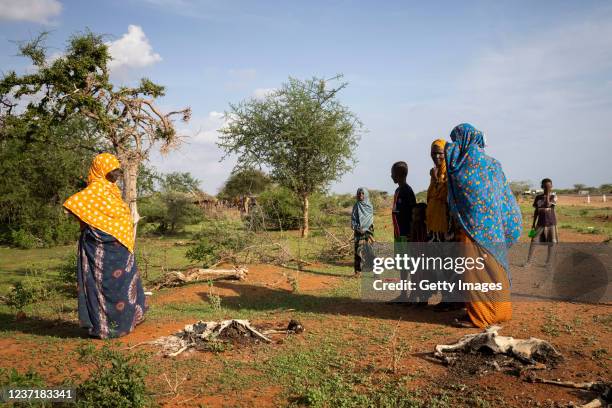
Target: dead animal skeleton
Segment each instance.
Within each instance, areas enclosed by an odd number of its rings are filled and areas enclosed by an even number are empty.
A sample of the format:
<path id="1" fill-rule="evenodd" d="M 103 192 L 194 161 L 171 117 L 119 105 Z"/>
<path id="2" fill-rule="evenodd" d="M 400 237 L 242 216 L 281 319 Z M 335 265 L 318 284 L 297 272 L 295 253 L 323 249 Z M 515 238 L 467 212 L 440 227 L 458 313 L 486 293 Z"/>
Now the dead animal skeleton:
<path id="1" fill-rule="evenodd" d="M 252 326 L 248 320 L 232 319 L 218 322 L 214 321 L 199 321 L 193 324 L 186 325 L 184 329 L 174 335 L 162 337 L 147 344 L 161 346 L 163 355 L 169 357 L 174 357 L 191 348 L 205 348 L 215 343 L 231 342 L 254 343 L 262 342 L 267 343 L 273 342 L 267 335 L 283 333 L 282 334 L 300 333 L 304 330 L 301 324 L 295 320 L 291 320 L 287 330 L 269 330 L 262 332 Z"/>
<path id="2" fill-rule="evenodd" d="M 562 360 L 562 356 L 549 342 L 532 337 L 528 339 L 515 339 L 511 337 L 498 335 L 501 326 L 491 326 L 483 332 L 464 336 L 455 343 L 447 345 L 436 345 L 434 353 L 434 358 L 450 365 L 454 364 L 463 354 L 488 352 L 495 355 L 500 354 L 511 357 L 525 364 L 529 364 L 526 370 L 536 370 L 546 368 L 546 364 L 554 365 Z M 536 376 L 531 372 L 526 378 L 528 381 L 573 388 L 600 393 L 599 396 L 588 403 L 579 407 L 584 408 L 594 408 L 601 407 L 611 402 L 612 394 L 610 383 L 600 382 L 591 382 L 575 383 L 570 381 L 548 380 Z M 499 369 L 497 362 L 492 362 Z"/>
<path id="3" fill-rule="evenodd" d="M 434 353 L 434 357 L 447 363 L 451 363 L 458 358 L 458 353 L 480 352 L 485 351 L 495 354 L 504 354 L 515 358 L 524 363 L 531 364 L 536 364 L 536 362 L 547 362 L 556 363 L 562 359 L 561 354 L 547 341 L 532 337 L 528 339 L 516 339 L 512 337 L 498 335 L 498 331 L 502 328 L 499 326 L 491 326 L 481 333 L 465 335 L 457 343 L 446 345 L 436 345 Z"/>

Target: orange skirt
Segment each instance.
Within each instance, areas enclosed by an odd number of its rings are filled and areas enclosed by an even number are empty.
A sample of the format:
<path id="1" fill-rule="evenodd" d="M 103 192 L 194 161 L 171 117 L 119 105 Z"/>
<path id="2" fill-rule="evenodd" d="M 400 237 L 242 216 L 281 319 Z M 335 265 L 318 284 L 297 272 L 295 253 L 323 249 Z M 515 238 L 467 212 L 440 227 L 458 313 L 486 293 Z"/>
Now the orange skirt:
<path id="1" fill-rule="evenodd" d="M 463 229 L 459 228 L 456 238 L 457 241 L 464 244 L 465 257 L 470 257 L 475 258 L 480 257 L 484 258 L 484 268 L 479 270 L 477 269 L 470 269 L 465 272 L 463 278 L 464 282 L 477 283 L 502 283 L 502 291 L 489 291 L 485 293 L 480 291 L 473 290 L 467 292 L 467 299 L 466 306 L 469 319 L 477 327 L 484 328 L 494 324 L 510 320 L 512 317 L 512 306 L 510 300 L 510 284 L 506 272 L 499 262 L 476 243 L 467 235 Z"/>

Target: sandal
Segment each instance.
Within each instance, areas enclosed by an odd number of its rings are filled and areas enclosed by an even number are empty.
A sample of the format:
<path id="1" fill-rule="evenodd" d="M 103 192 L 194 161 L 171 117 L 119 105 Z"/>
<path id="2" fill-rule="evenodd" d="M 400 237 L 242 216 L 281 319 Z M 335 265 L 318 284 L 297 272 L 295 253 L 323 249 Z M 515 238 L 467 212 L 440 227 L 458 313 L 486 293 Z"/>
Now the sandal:
<path id="1" fill-rule="evenodd" d="M 478 328 L 471 321 L 462 319 L 463 318 L 455 318 L 451 324 L 453 327 L 462 328 Z"/>
<path id="2" fill-rule="evenodd" d="M 454 327 L 459 328 L 476 328 L 476 326 L 472 323 L 468 321 L 457 319 L 459 318 L 455 318 L 452 323 L 451 325 Z"/>

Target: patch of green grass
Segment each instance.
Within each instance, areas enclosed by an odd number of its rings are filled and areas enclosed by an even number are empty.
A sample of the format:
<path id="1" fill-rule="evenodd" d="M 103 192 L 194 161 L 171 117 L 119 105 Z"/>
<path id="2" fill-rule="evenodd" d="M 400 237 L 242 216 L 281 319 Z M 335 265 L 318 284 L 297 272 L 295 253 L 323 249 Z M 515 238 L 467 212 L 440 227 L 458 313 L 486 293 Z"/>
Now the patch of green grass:
<path id="1" fill-rule="evenodd" d="M 612 329 L 612 314 L 603 314 L 601 315 L 594 315 L 593 318 L 593 322 L 600 324 L 604 326 L 608 329 Z"/>
<path id="2" fill-rule="evenodd" d="M 550 310 L 549 313 L 546 317 L 546 321 L 541 327 L 541 331 L 546 334 L 552 337 L 558 337 L 560 334 L 560 322 L 558 317 Z"/>
<path id="3" fill-rule="evenodd" d="M 596 207 L 574 206 L 558 205 L 555 210 L 556 215 L 559 228 L 573 230 L 579 233 L 586 234 L 600 234 L 612 236 L 612 207 Z M 524 229 L 530 229 L 533 214 L 532 200 L 526 200 L 520 202 L 524 223 Z"/>
<path id="4" fill-rule="evenodd" d="M 415 394 L 406 390 L 404 377 L 397 379 L 369 371 L 356 368 L 355 361 L 339 353 L 340 345 L 328 342 L 318 346 L 316 349 L 306 350 L 295 349 L 289 353 L 284 353 L 273 357 L 263 364 L 263 371 L 269 376 L 277 379 L 286 386 L 286 397 L 291 405 L 322 407 L 415 407 L 422 406 Z"/>
<path id="5" fill-rule="evenodd" d="M 607 358 L 608 353 L 607 349 L 603 348 L 600 348 L 593 350 L 591 354 L 593 359 L 596 360 L 601 360 Z"/>

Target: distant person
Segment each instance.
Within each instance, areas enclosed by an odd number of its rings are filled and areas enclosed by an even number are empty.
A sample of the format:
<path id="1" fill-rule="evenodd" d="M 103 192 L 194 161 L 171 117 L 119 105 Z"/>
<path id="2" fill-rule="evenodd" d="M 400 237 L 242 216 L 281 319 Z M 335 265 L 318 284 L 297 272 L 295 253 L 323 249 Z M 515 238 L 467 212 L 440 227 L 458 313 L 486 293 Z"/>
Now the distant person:
<path id="1" fill-rule="evenodd" d="M 428 242 L 428 238 L 426 222 L 427 203 L 417 203 L 413 208 L 411 226 L 411 232 L 410 236 L 411 242 L 418 243 L 424 243 Z M 432 293 L 422 290 L 418 286 L 418 282 L 428 278 L 428 274 L 421 270 L 416 270 L 410 277 L 411 281 L 417 283 L 417 288 L 411 292 L 409 298 L 410 302 L 422 306 L 426 306 L 428 303 L 428 299 L 431 297 Z"/>
<path id="2" fill-rule="evenodd" d="M 406 162 L 400 161 L 393 164 L 391 171 L 391 177 L 394 183 L 399 184 L 394 194 L 392 213 L 392 219 L 394 231 L 394 252 L 401 255 L 406 254 L 408 243 L 411 239 L 413 209 L 416 205 L 416 197 L 411 187 L 407 184 L 408 166 Z M 408 291 L 404 290 L 394 302 L 407 302 L 411 300 L 408 297 Z M 400 276 L 402 281 L 407 281 L 411 278 L 407 270 L 400 270 Z"/>
<path id="3" fill-rule="evenodd" d="M 430 171 L 430 183 L 427 192 L 427 200 L 426 223 L 430 242 L 445 242 L 453 237 L 450 219 L 448 212 L 448 181 L 445 157 L 445 152 L 446 140 L 442 139 L 437 139 L 432 142 L 430 150 L 430 156 L 435 166 Z M 450 293 L 442 291 L 442 300 L 434 307 L 434 311 L 445 312 L 463 308 L 463 303 L 458 301 L 452 302 L 449 300 L 459 300 L 452 297 Z M 457 282 L 457 275 L 454 271 L 449 274 L 444 271 L 438 271 L 438 279 L 450 282 Z M 443 250 L 443 245 L 439 248 Z"/>
<path id="4" fill-rule="evenodd" d="M 521 230 L 521 213 L 515 198 L 510 189 L 500 163 L 484 153 L 485 141 L 484 134 L 469 124 L 465 123 L 457 126 L 451 132 L 452 143 L 447 144 L 445 155 L 448 179 L 449 213 L 456 220 L 457 230 L 456 241 L 465 244 L 464 257 L 476 259 L 483 258 L 484 268 L 479 269 L 473 268 L 468 269 L 461 278 L 465 282 L 473 283 L 502 284 L 502 291 L 483 292 L 474 290 L 467 292 L 467 316 L 463 319 L 458 319 L 454 322 L 461 327 L 485 327 L 511 319 L 512 313 L 510 298 L 510 273 L 507 255 L 507 250 L 510 245 L 518 240 Z"/>
<path id="5" fill-rule="evenodd" d="M 361 187 L 357 189 L 356 197 L 356 201 L 353 207 L 351 220 L 352 228 L 354 232 L 354 248 L 355 252 L 354 261 L 354 272 L 357 277 L 361 275 L 362 270 L 365 246 L 373 241 L 374 229 L 374 210 L 370 199 L 368 189 Z"/>
<path id="6" fill-rule="evenodd" d="M 413 208 L 412 215 L 411 228 L 411 232 L 410 236 L 412 242 L 427 242 L 428 238 L 426 220 L 426 216 L 428 205 L 425 203 L 417 203 Z"/>
<path id="7" fill-rule="evenodd" d="M 546 261 L 547 266 L 551 264 L 554 251 L 554 246 L 558 241 L 557 224 L 555 210 L 557 202 L 556 194 L 552 191 L 553 185 L 551 179 L 546 178 L 541 181 L 541 186 L 543 193 L 536 195 L 533 205 L 534 209 L 532 228 L 534 231 L 529 249 L 528 257 L 525 265 L 527 266 L 531 263 L 535 247 L 533 243 L 542 243 L 548 246 L 547 260 Z"/>
<path id="8" fill-rule="evenodd" d="M 399 184 L 394 195 L 392 211 L 392 218 L 394 230 L 394 238 L 396 242 L 406 242 L 411 240 L 412 209 L 416 204 L 416 197 L 411 187 L 407 184 L 408 166 L 406 162 L 400 161 L 393 164 L 391 171 L 391 176 L 394 183 Z"/>
<path id="9" fill-rule="evenodd" d="M 120 337 L 134 330 L 135 326 L 144 320 L 145 306 L 145 297 L 134 254 L 134 235 L 133 222 L 129 207 L 122 199 L 120 190 L 115 183 L 121 175 L 120 163 L 114 155 L 107 153 L 96 155 L 89 171 L 87 188 L 67 198 L 63 207 L 81 221 L 81 232 L 78 248 L 77 271 L 78 295 L 78 314 L 81 327 L 88 328 L 90 337 L 105 338 Z"/>
<path id="10" fill-rule="evenodd" d="M 448 204 L 447 205 L 448 196 L 447 175 L 446 164 L 444 156 L 444 149 L 447 142 L 443 139 L 436 139 L 431 146 L 431 156 L 434 166 L 430 172 L 430 183 L 427 192 L 427 205 L 426 220 L 427 228 L 431 236 L 431 241 L 436 242 L 445 242 L 449 229 Z"/>

